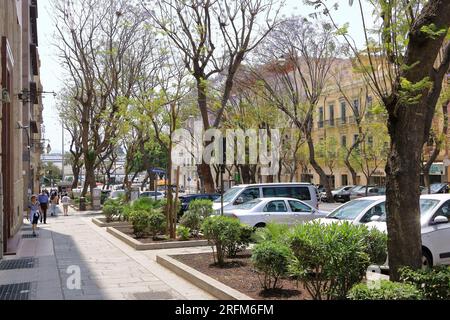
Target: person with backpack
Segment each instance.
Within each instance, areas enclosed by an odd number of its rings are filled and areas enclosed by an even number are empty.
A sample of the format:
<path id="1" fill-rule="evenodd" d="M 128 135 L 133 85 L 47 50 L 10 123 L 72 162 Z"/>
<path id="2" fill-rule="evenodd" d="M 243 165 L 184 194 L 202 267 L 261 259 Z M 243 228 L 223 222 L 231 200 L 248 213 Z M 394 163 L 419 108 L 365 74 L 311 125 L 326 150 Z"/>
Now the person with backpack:
<path id="1" fill-rule="evenodd" d="M 36 195 L 32 195 L 30 203 L 28 207 L 29 215 L 28 214 L 28 219 L 32 224 L 33 237 L 34 236 L 36 236 L 36 229 L 38 222 L 39 218 L 41 215 L 41 208 L 40 204 L 37 199 Z"/>

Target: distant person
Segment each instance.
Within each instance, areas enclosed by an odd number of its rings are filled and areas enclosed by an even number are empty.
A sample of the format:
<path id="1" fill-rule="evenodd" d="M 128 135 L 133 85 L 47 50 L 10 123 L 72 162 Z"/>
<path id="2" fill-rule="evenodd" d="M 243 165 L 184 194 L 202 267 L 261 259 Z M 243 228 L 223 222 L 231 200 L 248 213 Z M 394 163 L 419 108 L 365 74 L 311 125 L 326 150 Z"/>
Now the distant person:
<path id="1" fill-rule="evenodd" d="M 71 200 L 67 193 L 65 193 L 61 200 L 61 202 L 63 206 L 63 212 L 64 216 L 68 216 L 68 207 L 70 203 L 70 199 Z"/>
<path id="2" fill-rule="evenodd" d="M 34 236 L 36 236 L 36 229 L 38 222 L 39 218 L 41 215 L 40 211 L 41 209 L 40 204 L 37 199 L 36 195 L 32 195 L 31 197 L 31 201 L 28 207 L 28 219 L 32 224 L 33 237 Z"/>
<path id="3" fill-rule="evenodd" d="M 46 224 L 47 210 L 48 208 L 49 198 L 44 189 L 40 195 L 39 194 L 38 201 L 40 205 L 42 215 L 40 216 L 40 220 L 41 224 L 44 220 L 44 224 Z"/>
<path id="4" fill-rule="evenodd" d="M 53 192 L 50 198 L 50 210 L 51 216 L 56 216 L 56 208 L 59 201 L 58 200 L 59 197 L 58 196 L 56 192 Z"/>

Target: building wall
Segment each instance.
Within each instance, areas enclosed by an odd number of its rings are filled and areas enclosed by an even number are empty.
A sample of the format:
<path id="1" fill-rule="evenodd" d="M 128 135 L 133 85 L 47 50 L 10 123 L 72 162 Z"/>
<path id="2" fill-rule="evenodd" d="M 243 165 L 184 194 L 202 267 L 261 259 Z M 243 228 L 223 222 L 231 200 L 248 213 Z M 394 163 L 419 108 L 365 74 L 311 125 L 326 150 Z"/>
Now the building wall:
<path id="1" fill-rule="evenodd" d="M 1 193 L 3 197 L 2 205 L 3 217 L 2 221 L 4 226 L 9 222 L 9 231 L 5 234 L 3 226 L 0 230 L 2 239 L 9 239 L 16 234 L 22 223 L 22 217 L 24 208 L 23 195 L 24 186 L 23 175 L 22 155 L 23 145 L 23 130 L 19 129 L 18 122 L 23 122 L 23 113 L 22 104 L 17 95 L 22 91 L 22 24 L 21 8 L 22 2 L 19 0 L 0 0 L 0 36 L 3 44 L 3 39 L 7 39 L 12 57 L 13 65 L 10 71 L 12 89 L 8 92 L 10 100 L 9 104 L 1 102 L 2 110 L 2 131 L 1 129 L 2 141 L 1 152 L 3 156 L 1 161 L 1 168 L 3 184 Z M 3 63 L 5 60 L 5 49 L 2 48 L 0 68 L 0 75 L 4 76 L 6 68 Z M 6 109 L 11 114 L 8 123 L 10 129 L 6 133 Z M 1 245 L 3 252 L 7 247 L 7 241 Z M 7 202 L 10 206 L 10 210 L 6 211 L 5 205 Z M 3 143 L 3 138 L 9 135 L 9 140 Z M 2 90 L 4 84 L 2 78 Z M 7 167 L 11 170 L 6 171 Z M 5 178 L 9 175 L 9 179 Z"/>

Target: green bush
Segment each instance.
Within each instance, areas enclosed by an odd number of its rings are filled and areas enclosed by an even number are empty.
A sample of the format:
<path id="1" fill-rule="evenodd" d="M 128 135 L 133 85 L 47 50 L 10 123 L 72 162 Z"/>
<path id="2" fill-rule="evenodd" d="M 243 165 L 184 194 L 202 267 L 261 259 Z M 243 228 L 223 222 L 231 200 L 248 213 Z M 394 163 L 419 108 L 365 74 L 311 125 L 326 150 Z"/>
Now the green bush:
<path id="1" fill-rule="evenodd" d="M 154 240 L 157 236 L 158 235 L 165 232 L 166 230 L 166 216 L 159 210 L 150 210 L 148 220 L 148 229 Z"/>
<path id="2" fill-rule="evenodd" d="M 181 217 L 180 222 L 180 224 L 191 229 L 195 237 L 196 235 L 197 237 L 200 230 L 202 222 L 202 217 L 197 213 L 199 212 L 191 211 L 188 211 Z"/>
<path id="3" fill-rule="evenodd" d="M 198 200 L 194 200 L 189 203 L 189 211 L 194 212 L 198 214 L 204 219 L 212 215 L 213 211 L 213 201 L 206 199 L 196 199 Z"/>
<path id="4" fill-rule="evenodd" d="M 234 243 L 239 242 L 240 238 L 241 230 L 241 226 L 240 222 L 236 219 L 228 217 L 222 216 L 212 216 L 205 219 L 202 224 L 202 229 L 205 236 L 212 245 L 213 247 L 213 252 L 214 262 L 221 266 L 224 264 L 224 259 L 226 251 L 226 247 Z"/>
<path id="5" fill-rule="evenodd" d="M 266 227 L 256 229 L 253 238 L 255 242 L 272 241 L 287 242 L 288 237 L 290 229 L 289 225 L 276 223 L 271 222 L 266 225 Z"/>
<path id="6" fill-rule="evenodd" d="M 352 300 L 418 300 L 422 299 L 422 295 L 420 291 L 413 285 L 405 283 L 393 282 L 386 280 L 382 280 L 375 286 L 369 286 L 365 283 L 361 283 L 356 285 L 352 287 L 348 294 L 348 298 Z"/>
<path id="7" fill-rule="evenodd" d="M 149 224 L 149 220 L 150 212 L 143 210 L 136 210 L 132 211 L 129 211 L 129 220 L 131 221 L 133 228 L 133 232 L 136 237 L 137 238 L 141 238 L 147 233 Z"/>
<path id="8" fill-rule="evenodd" d="M 189 240 L 190 234 L 190 229 L 191 228 L 180 225 L 179 227 L 178 225 L 176 232 L 177 232 L 177 236 L 183 241 Z"/>
<path id="9" fill-rule="evenodd" d="M 287 274 L 289 262 L 291 254 L 290 248 L 285 244 L 273 241 L 265 241 L 256 245 L 252 251 L 252 261 L 256 269 L 263 274 L 263 278 L 259 277 L 261 285 L 265 290 L 277 288 L 279 278 Z"/>
<path id="10" fill-rule="evenodd" d="M 385 263 L 387 258 L 387 234 L 375 228 L 371 228 L 368 232 L 365 237 L 364 241 L 367 246 L 366 252 L 369 254 L 369 258 L 372 264 L 381 265 Z"/>
<path id="11" fill-rule="evenodd" d="M 290 246 L 293 252 L 293 259 L 290 265 L 290 272 L 300 280 L 311 295 L 315 300 L 345 299 L 350 288 L 361 281 L 366 272 L 368 266 L 376 261 L 371 261 L 372 256 L 378 257 L 378 251 L 387 250 L 384 242 L 378 238 L 385 236 L 380 232 L 370 231 L 365 225 L 354 225 L 349 222 L 325 224 L 314 222 L 297 225 L 289 237 Z M 367 243 L 368 239 L 372 239 L 372 243 Z"/>
<path id="12" fill-rule="evenodd" d="M 239 240 L 235 242 L 231 242 L 226 245 L 225 250 L 227 257 L 231 258 L 236 257 L 237 253 L 238 252 L 246 249 L 249 245 L 251 241 L 254 231 L 253 227 L 251 227 L 247 225 L 241 224 L 240 229 Z"/>
<path id="13" fill-rule="evenodd" d="M 440 266 L 423 270 L 413 270 L 410 268 L 402 268 L 399 270 L 400 274 L 400 281 L 414 285 L 417 289 L 421 291 L 425 299 L 432 300 L 450 300 L 450 267 Z"/>
<path id="14" fill-rule="evenodd" d="M 106 222 L 110 222 L 113 221 L 113 220 L 116 215 L 116 207 L 115 207 L 111 205 L 104 205 L 103 208 L 102 212 L 106 219 Z"/>

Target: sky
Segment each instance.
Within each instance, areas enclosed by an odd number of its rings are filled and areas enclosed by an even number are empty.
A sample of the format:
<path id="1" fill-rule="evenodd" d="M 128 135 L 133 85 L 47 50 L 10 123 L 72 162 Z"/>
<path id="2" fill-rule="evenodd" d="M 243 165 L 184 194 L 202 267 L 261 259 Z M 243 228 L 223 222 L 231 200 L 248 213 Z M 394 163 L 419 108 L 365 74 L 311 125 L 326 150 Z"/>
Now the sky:
<path id="1" fill-rule="evenodd" d="M 53 91 L 57 93 L 62 89 L 64 81 L 64 69 L 61 67 L 54 44 L 55 27 L 53 21 L 53 11 L 50 0 L 39 0 L 38 32 L 39 40 L 39 51 L 41 62 L 41 81 L 45 91 Z M 57 98 L 50 94 L 45 94 L 43 98 L 44 109 L 43 113 L 44 125 L 45 129 L 44 138 L 50 140 L 51 153 L 61 153 L 63 142 L 62 128 L 57 109 Z M 363 42 L 362 33 L 362 25 L 358 7 L 355 5 L 349 8 L 347 0 L 339 0 L 340 7 L 338 11 L 333 12 L 333 16 L 339 24 L 349 23 L 350 26 L 349 31 L 358 44 Z M 302 0 L 285 0 L 286 4 L 282 11 L 284 15 L 289 16 L 293 14 L 305 16 L 314 11 L 314 7 L 304 5 Z M 67 152 L 70 144 L 70 137 L 66 132 L 64 135 L 64 150 Z M 338 0 L 334 1 L 329 1 L 330 5 Z"/>

